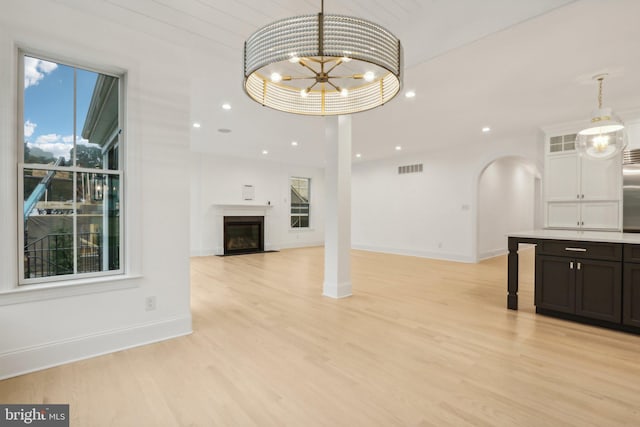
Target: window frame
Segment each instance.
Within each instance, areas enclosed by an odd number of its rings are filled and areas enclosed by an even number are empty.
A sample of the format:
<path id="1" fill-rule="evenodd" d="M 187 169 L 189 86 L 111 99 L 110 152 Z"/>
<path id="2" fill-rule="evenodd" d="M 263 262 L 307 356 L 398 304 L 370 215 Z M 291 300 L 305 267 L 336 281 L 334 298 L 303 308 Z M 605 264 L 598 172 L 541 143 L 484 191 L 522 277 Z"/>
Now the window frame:
<path id="1" fill-rule="evenodd" d="M 307 209 L 308 213 L 306 215 L 296 214 L 292 213 L 293 207 L 293 201 L 290 197 L 289 210 L 289 226 L 290 230 L 307 230 L 311 229 L 311 177 L 293 176 L 289 176 L 289 193 L 291 193 L 292 181 L 294 179 L 302 179 L 307 181 L 308 197 Z M 292 217 L 303 217 L 305 216 L 308 218 L 306 226 L 298 226 L 296 227 L 292 226 Z"/>
<path id="2" fill-rule="evenodd" d="M 125 134 L 125 93 L 126 73 L 118 73 L 72 61 L 58 58 L 32 50 L 18 48 L 17 53 L 17 130 L 16 134 L 17 154 L 16 162 L 17 188 L 17 198 L 16 202 L 17 214 L 17 268 L 18 273 L 17 288 L 24 289 L 41 284 L 48 285 L 71 283 L 71 284 L 102 279 L 109 280 L 111 276 L 124 276 L 126 271 L 125 260 L 125 226 L 126 204 L 124 178 L 126 165 L 124 160 L 126 147 Z M 26 169 L 70 172 L 74 174 L 88 173 L 117 176 L 118 182 L 119 205 L 118 210 L 118 227 L 119 239 L 118 258 L 119 262 L 118 269 L 83 273 L 75 273 L 33 278 L 25 278 L 24 257 L 24 173 Z M 58 166 L 24 162 L 24 110 L 25 88 L 24 84 L 25 68 L 25 57 L 30 57 L 58 64 L 100 74 L 118 79 L 118 118 L 117 133 L 111 136 L 118 137 L 118 141 L 112 145 L 117 148 L 118 169 L 107 169 L 105 162 L 100 169 L 75 166 Z M 76 109 L 76 94 L 74 81 L 74 136 L 77 130 L 75 121 Z M 77 222 L 73 220 L 73 242 L 77 239 Z M 74 267 L 77 263 L 75 244 L 74 245 Z M 75 211 L 77 202 L 74 193 L 73 205 Z M 77 215 L 76 211 L 73 216 Z"/>

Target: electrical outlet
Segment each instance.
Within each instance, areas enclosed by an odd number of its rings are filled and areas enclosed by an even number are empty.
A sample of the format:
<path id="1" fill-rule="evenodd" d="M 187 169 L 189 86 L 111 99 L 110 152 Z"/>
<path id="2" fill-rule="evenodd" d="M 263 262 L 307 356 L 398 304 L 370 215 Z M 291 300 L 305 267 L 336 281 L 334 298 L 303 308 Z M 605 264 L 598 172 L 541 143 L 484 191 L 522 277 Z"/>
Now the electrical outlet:
<path id="1" fill-rule="evenodd" d="M 145 298 L 145 310 L 148 311 L 152 311 L 156 309 L 156 296 L 150 296 Z"/>

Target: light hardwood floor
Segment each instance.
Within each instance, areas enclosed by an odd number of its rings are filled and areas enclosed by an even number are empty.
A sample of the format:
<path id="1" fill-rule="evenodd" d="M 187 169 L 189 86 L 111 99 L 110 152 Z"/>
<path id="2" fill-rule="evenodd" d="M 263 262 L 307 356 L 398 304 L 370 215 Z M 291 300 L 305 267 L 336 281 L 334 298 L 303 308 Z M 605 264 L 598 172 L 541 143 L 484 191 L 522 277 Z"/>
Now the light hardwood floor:
<path id="1" fill-rule="evenodd" d="M 0 382 L 0 402 L 71 403 L 71 426 L 569 426 L 640 426 L 640 337 L 536 315 L 533 306 L 533 250 L 521 254 L 520 311 L 506 310 L 506 257 L 499 257 L 474 265 L 357 251 L 352 252 L 353 297 L 337 301 L 321 296 L 323 248 L 307 248 L 264 254 L 230 257 L 205 257 L 192 259 L 192 300 L 194 335 L 62 366 Z"/>

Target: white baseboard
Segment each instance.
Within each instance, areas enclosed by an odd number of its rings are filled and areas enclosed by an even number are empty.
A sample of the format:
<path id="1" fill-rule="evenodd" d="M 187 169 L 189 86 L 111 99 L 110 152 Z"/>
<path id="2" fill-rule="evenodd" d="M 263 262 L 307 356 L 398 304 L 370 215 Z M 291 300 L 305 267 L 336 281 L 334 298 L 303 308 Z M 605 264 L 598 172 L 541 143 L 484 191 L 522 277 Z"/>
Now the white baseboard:
<path id="1" fill-rule="evenodd" d="M 302 248 L 309 247 L 324 246 L 324 241 L 314 241 L 310 242 L 290 242 L 282 244 L 279 245 L 279 249 L 287 249 Z"/>
<path id="2" fill-rule="evenodd" d="M 192 326 L 191 315 L 177 317 L 115 330 L 107 331 L 87 336 L 73 338 L 10 351 L 0 354 L 0 380 L 68 363 L 169 339 L 192 333 Z"/>
<path id="3" fill-rule="evenodd" d="M 219 253 L 217 249 L 215 248 L 207 248 L 203 249 L 191 249 L 190 252 L 190 257 L 194 257 L 209 256 L 215 255 Z"/>
<path id="4" fill-rule="evenodd" d="M 508 252 L 506 248 L 499 248 L 501 249 L 496 249 L 483 252 L 478 255 L 478 259 L 479 261 L 507 254 Z"/>
<path id="5" fill-rule="evenodd" d="M 323 295 L 331 298 L 338 299 L 348 297 L 352 295 L 352 285 L 351 281 L 339 283 L 329 283 L 325 281 L 323 284 Z"/>
<path id="6" fill-rule="evenodd" d="M 475 263 L 476 259 L 471 256 L 453 253 L 436 252 L 387 247 L 366 245 L 352 244 L 352 249 L 393 254 L 400 255 L 443 260 L 470 263 Z"/>

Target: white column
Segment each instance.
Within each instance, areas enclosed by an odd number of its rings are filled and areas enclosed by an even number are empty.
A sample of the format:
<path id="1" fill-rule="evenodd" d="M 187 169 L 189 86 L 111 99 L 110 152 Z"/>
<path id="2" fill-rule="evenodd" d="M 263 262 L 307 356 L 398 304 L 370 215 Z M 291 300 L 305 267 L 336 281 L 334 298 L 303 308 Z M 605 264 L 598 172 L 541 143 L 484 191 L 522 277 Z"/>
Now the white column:
<path id="1" fill-rule="evenodd" d="M 350 259 L 351 239 L 351 117 L 347 116 L 325 117 L 326 141 L 325 196 L 326 201 L 325 234 L 325 250 L 323 295 L 334 298 L 342 298 L 352 295 Z"/>

